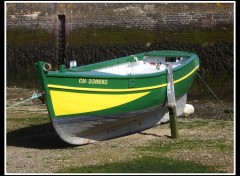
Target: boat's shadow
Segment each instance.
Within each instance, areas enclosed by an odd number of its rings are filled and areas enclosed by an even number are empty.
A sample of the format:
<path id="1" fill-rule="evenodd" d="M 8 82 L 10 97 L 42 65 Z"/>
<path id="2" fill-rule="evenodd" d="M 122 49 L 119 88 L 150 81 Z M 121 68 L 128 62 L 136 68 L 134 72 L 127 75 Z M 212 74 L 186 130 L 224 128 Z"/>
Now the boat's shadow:
<path id="1" fill-rule="evenodd" d="M 171 136 L 167 135 L 159 135 L 151 133 L 141 132 L 139 132 L 139 134 L 144 135 L 148 135 L 153 136 L 159 138 L 163 137 L 172 138 Z"/>
<path id="2" fill-rule="evenodd" d="M 148 135 L 156 137 L 164 137 L 162 135 L 158 135 L 156 134 L 143 132 L 139 132 L 139 134 L 144 135 Z"/>
<path id="3" fill-rule="evenodd" d="M 59 149 L 71 147 L 76 147 L 76 145 L 72 145 L 63 141 L 58 135 L 55 131 L 52 125 L 52 123 L 48 123 L 36 125 L 32 125 L 28 127 L 18 129 L 7 133 L 7 139 L 6 137 L 7 146 L 11 146 L 28 148 L 43 149 Z M 164 136 L 150 133 L 142 132 L 138 132 L 139 134 L 144 135 L 150 135 L 159 138 Z"/>
<path id="4" fill-rule="evenodd" d="M 43 149 L 58 149 L 70 147 L 74 147 L 74 145 L 71 145 L 61 140 L 55 131 L 51 123 L 47 123 L 43 124 L 37 125 L 32 125 L 28 127 L 15 130 L 7 133 L 7 137 L 6 140 L 7 146 L 12 146 L 28 148 Z"/>

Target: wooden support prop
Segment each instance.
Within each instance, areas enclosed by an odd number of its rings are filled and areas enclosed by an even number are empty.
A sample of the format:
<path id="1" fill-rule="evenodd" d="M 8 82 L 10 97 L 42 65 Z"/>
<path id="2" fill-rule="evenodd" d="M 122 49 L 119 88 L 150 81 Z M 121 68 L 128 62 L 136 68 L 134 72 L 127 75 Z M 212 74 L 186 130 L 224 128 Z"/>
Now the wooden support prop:
<path id="1" fill-rule="evenodd" d="M 179 138 L 178 127 L 177 117 L 176 106 L 175 96 L 174 87 L 173 78 L 172 65 L 171 63 L 167 63 L 166 66 L 167 66 L 168 78 L 167 90 L 168 104 L 168 109 L 169 113 L 170 121 L 171 137 L 174 138 Z"/>

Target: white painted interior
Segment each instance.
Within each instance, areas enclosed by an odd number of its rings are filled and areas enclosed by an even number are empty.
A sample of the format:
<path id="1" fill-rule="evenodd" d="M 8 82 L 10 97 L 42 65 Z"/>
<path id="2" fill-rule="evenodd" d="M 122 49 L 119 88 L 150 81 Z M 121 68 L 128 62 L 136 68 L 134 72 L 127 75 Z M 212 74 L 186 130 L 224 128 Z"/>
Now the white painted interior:
<path id="1" fill-rule="evenodd" d="M 94 70 L 96 71 L 114 74 L 123 75 L 129 75 L 146 74 L 159 72 L 164 71 L 166 70 L 166 66 L 165 57 L 145 57 L 144 60 L 138 60 L 137 57 L 134 57 L 135 62 L 132 62 L 121 64 L 116 65 L 102 68 Z M 183 62 L 187 60 L 187 58 L 180 58 L 182 59 L 175 61 L 177 62 L 171 62 L 173 67 L 173 68 L 178 66 L 182 64 Z"/>

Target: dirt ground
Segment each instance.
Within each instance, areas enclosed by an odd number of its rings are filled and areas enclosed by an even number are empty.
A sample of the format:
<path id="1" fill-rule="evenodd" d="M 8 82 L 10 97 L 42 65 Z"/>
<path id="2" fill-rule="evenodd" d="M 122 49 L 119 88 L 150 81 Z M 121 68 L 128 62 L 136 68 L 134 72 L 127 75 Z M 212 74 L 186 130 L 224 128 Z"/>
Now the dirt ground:
<path id="1" fill-rule="evenodd" d="M 144 146 L 154 141 L 160 139 L 164 142 L 169 142 L 170 130 L 168 123 L 160 125 L 136 134 L 100 142 L 93 144 L 81 146 L 71 146 L 65 143 L 58 137 L 53 128 L 48 117 L 46 106 L 38 100 L 24 103 L 11 109 L 6 110 L 5 124 L 7 140 L 6 141 L 6 162 L 5 173 L 50 173 L 57 172 L 63 168 L 105 164 L 103 163 L 123 162 L 142 157 L 140 153 L 134 148 Z M 201 119 L 206 119 L 210 126 L 205 126 L 193 128 L 181 128 L 179 131 L 181 140 L 186 139 L 195 138 L 207 140 L 215 139 L 222 140 L 228 145 L 233 146 L 234 140 L 234 124 L 232 112 L 233 108 L 233 102 L 224 102 L 224 106 L 215 101 L 205 100 L 193 100 L 188 104 L 192 104 L 195 108 L 195 112 L 188 117 L 178 119 L 183 124 L 190 124 L 196 121 L 198 125 Z M 182 151 L 181 154 L 175 155 L 177 153 L 167 153 L 167 157 L 192 161 L 203 164 L 218 166 L 222 172 L 233 173 L 234 156 L 233 152 L 223 152 L 213 150 L 209 151 L 203 148 L 201 152 L 191 153 L 187 150 Z M 7 93 L 6 100 L 7 106 L 13 105 L 14 103 L 19 102 L 31 97 L 38 90 L 33 90 L 18 88 L 7 88 Z M 224 129 L 218 127 L 224 122 Z"/>

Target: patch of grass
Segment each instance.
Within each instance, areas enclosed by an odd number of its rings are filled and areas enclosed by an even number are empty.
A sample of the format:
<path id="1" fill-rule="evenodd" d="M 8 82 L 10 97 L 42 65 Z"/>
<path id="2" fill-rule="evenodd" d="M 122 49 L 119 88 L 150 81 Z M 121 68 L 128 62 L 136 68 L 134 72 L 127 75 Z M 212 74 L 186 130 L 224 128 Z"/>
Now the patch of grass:
<path id="1" fill-rule="evenodd" d="M 214 167 L 197 164 L 191 162 L 179 161 L 166 158 L 160 158 L 144 156 L 144 157 L 127 162 L 120 163 L 116 163 L 100 165 L 84 167 L 76 168 L 68 168 L 64 170 L 61 170 L 58 172 L 63 173 L 213 173 L 217 171 Z"/>
<path id="2" fill-rule="evenodd" d="M 34 126 L 49 123 L 50 121 L 50 120 L 47 114 L 41 114 L 27 113 L 23 113 L 25 114 L 19 113 L 22 115 L 18 115 L 18 113 L 9 113 L 7 116 L 8 116 L 6 120 L 7 124 L 7 133 L 11 132 L 15 132 L 12 134 L 17 135 L 22 135 L 25 133 L 26 129 L 31 128 L 29 127 Z"/>
<path id="3" fill-rule="evenodd" d="M 221 120 L 215 121 L 209 124 L 209 128 L 212 129 L 212 128 L 217 129 L 224 129 L 230 126 L 228 125 L 234 123 L 229 119 L 227 120 Z"/>
<path id="4" fill-rule="evenodd" d="M 136 148 L 140 151 L 155 152 L 163 153 L 170 152 L 174 150 L 184 150 L 189 149 L 193 151 L 196 150 L 206 149 L 206 147 L 209 151 L 210 149 L 219 150 L 222 152 L 232 150 L 232 146 L 227 145 L 223 139 L 210 140 L 206 140 L 194 139 L 195 140 L 189 139 L 181 139 L 172 141 L 174 140 L 165 141 L 161 140 L 152 142 L 152 143 L 147 146 L 140 147 Z"/>
<path id="5" fill-rule="evenodd" d="M 38 124 L 45 123 L 50 121 L 48 115 L 38 114 L 32 114 L 31 113 L 27 114 L 25 117 L 17 118 L 9 118 L 6 120 L 12 122 L 17 123 L 21 123 L 34 124 Z"/>
<path id="6" fill-rule="evenodd" d="M 184 120 L 179 121 L 181 120 L 177 121 L 180 123 L 178 123 L 179 125 L 179 129 L 189 129 L 193 130 L 194 129 L 206 127 L 210 129 L 221 129 L 219 128 L 223 129 L 228 127 L 232 122 L 229 118 L 228 122 L 227 120 L 223 120 L 207 119 L 188 119 L 186 120 L 182 119 Z"/>
<path id="7" fill-rule="evenodd" d="M 208 125 L 210 122 L 211 121 L 204 120 L 206 121 L 200 120 L 197 120 L 193 121 L 189 121 L 191 122 L 187 121 L 188 122 L 184 121 L 179 121 L 179 128 L 183 129 L 184 128 L 190 129 L 197 128 Z"/>

